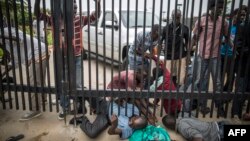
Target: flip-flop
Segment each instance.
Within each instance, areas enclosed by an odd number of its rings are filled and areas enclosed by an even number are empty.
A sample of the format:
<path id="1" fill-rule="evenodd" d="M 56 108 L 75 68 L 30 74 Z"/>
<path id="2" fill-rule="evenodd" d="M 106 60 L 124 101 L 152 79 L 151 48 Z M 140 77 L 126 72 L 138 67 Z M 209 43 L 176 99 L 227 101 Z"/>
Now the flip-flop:
<path id="1" fill-rule="evenodd" d="M 14 136 L 9 137 L 6 141 L 17 141 L 24 138 L 24 135 L 22 134 L 18 134 L 20 135 Z"/>

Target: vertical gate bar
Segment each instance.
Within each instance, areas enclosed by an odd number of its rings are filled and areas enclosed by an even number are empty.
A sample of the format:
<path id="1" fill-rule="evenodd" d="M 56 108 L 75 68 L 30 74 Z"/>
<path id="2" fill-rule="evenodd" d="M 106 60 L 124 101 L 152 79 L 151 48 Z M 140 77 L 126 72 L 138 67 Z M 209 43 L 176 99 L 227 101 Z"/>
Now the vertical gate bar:
<path id="1" fill-rule="evenodd" d="M 185 59 L 185 63 L 186 61 L 184 68 L 181 68 L 182 61 L 183 57 L 182 59 L 182 54 L 183 44 L 181 44 L 180 50 L 180 54 L 179 56 L 180 60 L 179 67 L 180 69 L 178 69 L 178 75 L 176 76 L 180 76 L 178 78 L 178 84 L 180 83 L 181 69 L 186 69 L 185 70 L 185 73 L 183 83 L 184 88 L 186 87 L 186 82 L 185 84 L 186 79 L 185 79 L 187 75 L 188 67 L 187 68 L 188 64 L 189 56 L 190 50 L 189 52 L 188 44 L 190 40 L 189 41 L 189 37 L 188 38 L 188 43 L 185 42 L 185 44 L 187 51 L 187 55 Z M 183 40 L 184 35 L 183 28 L 184 30 L 185 21 L 187 21 L 187 18 L 186 20 L 185 16 L 187 12 L 188 14 L 188 10 L 186 13 L 186 6 L 190 3 L 187 3 L 186 5 L 186 1 L 184 1 L 182 13 L 183 13 L 182 16 L 182 20 L 181 25 L 182 23 L 181 30 L 181 39 Z M 186 90 L 184 89 L 184 94 L 181 99 L 182 99 L 183 102 L 184 100 L 184 98 L 186 94 Z M 178 113 L 178 109 L 176 108 L 175 112 L 175 116 L 179 116 L 177 115 Z M 176 95 L 175 99 L 178 100 L 178 95 Z M 190 31 L 190 30 L 187 31 L 189 32 L 188 35 L 189 35 Z M 178 94 L 178 91 L 177 92 Z"/>
<path id="2" fill-rule="evenodd" d="M 250 18 L 250 14 L 249 16 L 250 10 L 250 0 L 248 2 L 248 7 L 247 11 L 246 22 L 244 22 L 249 24 L 244 26 L 246 27 L 246 31 L 248 31 L 247 35 L 246 37 L 250 35 L 250 30 L 249 32 L 250 26 L 250 20 L 249 22 Z M 248 65 L 246 71 L 245 69 L 245 74 L 249 76 L 245 77 L 248 78 L 247 83 L 248 87 L 247 85 L 248 91 L 247 89 L 248 95 L 250 94 L 248 86 L 250 86 L 250 75 L 248 71 L 250 70 L 250 57 L 248 54 Z M 249 113 L 250 103 L 250 97 L 247 97 L 249 98 L 245 100 L 248 100 L 246 109 L 246 113 Z M 247 45 L 248 47 L 250 46 L 250 42 L 248 39 Z"/>
<path id="3" fill-rule="evenodd" d="M 40 28 L 41 24 L 40 26 L 40 14 L 38 18 L 38 16 L 36 17 L 37 23 L 36 28 L 37 32 L 38 48 L 38 56 L 39 62 L 37 62 L 34 64 L 39 65 L 39 70 L 40 74 L 36 74 L 38 78 L 39 76 L 40 78 L 41 79 L 37 78 L 37 88 L 41 87 L 40 88 L 42 89 L 41 93 L 40 90 L 37 94 L 38 100 L 36 104 L 37 105 L 38 105 L 39 110 L 41 110 L 40 105 L 41 100 L 42 102 L 42 107 L 44 112 L 45 110 L 45 101 L 44 96 L 45 96 L 43 91 L 44 89 L 44 80 L 45 82 L 44 78 L 43 69 L 44 69 L 42 65 L 43 62 L 42 61 L 41 43 L 41 39 L 40 36 L 41 38 Z M 41 9 L 39 6 L 38 12 L 41 13 Z M 36 72 L 37 70 L 37 66 L 36 67 Z M 37 59 L 36 57 L 35 59 Z M 38 73 L 37 71 L 36 73 Z M 41 82 L 38 82 L 39 81 Z M 40 83 L 42 84 L 39 84 Z"/>
<path id="4" fill-rule="evenodd" d="M 96 99 L 98 98 L 100 93 L 99 92 L 99 59 L 98 61 L 99 57 L 99 53 L 98 49 L 99 51 L 98 44 L 98 31 L 99 33 L 98 28 L 98 22 L 95 22 L 95 26 L 96 30 L 94 31 L 96 31 L 95 35 L 96 39 L 95 37 L 96 41 L 95 39 L 96 45 L 96 59 L 95 57 L 96 61 L 96 88 L 98 95 L 97 97 L 93 98 Z M 99 9 L 97 8 L 101 8 L 98 6 L 100 6 L 96 0 L 95 5 L 95 11 L 98 11 L 96 12 L 95 13 L 95 17 L 98 18 L 99 18 L 100 14 L 99 13 Z M 95 100 L 94 100 L 95 104 L 93 105 L 96 105 L 96 111 L 99 111 L 100 107 L 99 106 L 99 102 L 98 102 Z M 98 19 L 95 20 L 98 21 Z"/>
<path id="5" fill-rule="evenodd" d="M 62 21 L 60 8 L 62 3 L 61 4 L 61 0 L 51 0 L 52 19 L 52 23 L 53 37 L 54 40 L 53 45 L 53 50 L 54 74 L 55 83 L 56 95 L 56 110 L 58 113 L 59 109 L 58 100 L 60 96 L 62 93 L 61 88 L 62 90 L 62 72 L 64 71 L 64 67 L 62 67 L 62 62 L 63 60 L 62 55 L 62 51 L 61 46 L 63 46 L 62 44 L 61 27 Z"/>
<path id="6" fill-rule="evenodd" d="M 76 66 L 75 61 L 76 63 L 76 58 L 74 50 L 73 42 L 74 36 L 74 29 L 73 22 L 74 24 L 73 11 L 73 1 L 71 1 L 65 0 L 65 7 L 64 5 L 65 11 L 65 15 L 64 19 L 66 36 L 66 50 L 68 69 L 67 67 L 68 73 L 68 79 L 66 79 L 66 83 L 67 81 L 69 85 L 69 97 L 73 96 L 74 99 L 73 104 L 75 110 L 76 108 L 76 98 L 77 100 L 76 93 Z M 76 110 L 74 113 L 74 119 L 76 115 Z M 66 115 L 65 117 L 65 122 L 66 120 Z M 67 93 L 66 94 L 67 96 Z"/>
<path id="7" fill-rule="evenodd" d="M 31 88 L 34 89 L 35 92 L 32 93 L 35 94 L 35 99 L 36 107 L 36 111 L 39 108 L 37 103 L 38 103 L 37 85 L 36 80 L 37 82 L 35 67 L 35 61 L 34 48 L 33 33 L 32 24 L 31 26 L 32 21 L 31 2 L 32 1 L 28 0 L 28 5 L 29 21 L 29 26 L 31 38 L 31 53 L 32 51 L 31 56 L 32 56 L 31 60 L 31 64 L 29 65 L 29 69 L 34 71 L 29 73 L 33 73 L 29 75 L 33 75 L 33 77 L 34 77 L 32 81 L 30 81 L 31 85 Z M 29 95 L 29 110 L 35 110 L 35 109 L 32 109 L 32 104 L 31 95 Z M 32 69 L 31 67 L 32 65 Z"/>
<path id="8" fill-rule="evenodd" d="M 14 40 L 13 39 L 12 31 L 11 26 L 10 11 L 9 4 L 7 0 L 5 0 L 5 4 L 7 16 L 8 30 L 10 41 L 9 40 L 10 44 L 10 53 L 12 57 L 14 56 L 13 47 L 14 46 L 13 43 Z M 14 58 L 11 58 L 12 68 L 10 68 L 12 71 L 13 79 L 16 80 L 16 74 L 14 70 L 15 67 Z M 10 90 L 8 89 L 8 98 L 11 99 L 12 99 Z M 13 106 L 12 101 L 13 100 L 10 100 L 9 105 L 9 106 L 11 110 Z M 9 85 L 9 75 L 6 75 L 8 86 L 9 88 L 10 83 Z M 6 63 L 7 67 L 7 73 L 5 74 L 8 74 L 9 70 L 8 71 L 8 66 Z M 16 92 L 16 88 L 14 91 Z"/>
<path id="9" fill-rule="evenodd" d="M 159 28 L 160 26 L 159 33 L 158 43 L 157 54 L 157 58 L 155 63 L 156 65 L 156 75 L 157 77 L 159 74 L 159 61 L 161 61 L 160 58 L 161 53 L 162 49 L 162 38 L 161 40 L 162 30 L 163 30 L 162 27 L 162 21 L 161 23 L 162 19 L 163 5 L 163 0 L 160 0 L 160 13 L 159 18 L 160 16 L 159 21 Z M 153 91 L 155 92 L 154 95 L 154 101 L 158 101 L 157 100 L 156 96 L 157 88 Z M 156 113 L 156 106 L 158 105 L 154 105 L 153 114 L 154 116 Z M 158 85 L 158 81 L 156 81 L 155 85 L 156 88 Z M 161 98 L 163 94 L 164 93 L 161 93 Z M 161 83 L 164 84 L 164 81 Z M 158 79 L 156 76 L 156 79 L 156 80 Z M 161 113 L 160 116 L 162 116 Z M 162 104 L 161 107 L 163 106 Z M 164 74 L 163 75 L 164 77 Z"/>
<path id="10" fill-rule="evenodd" d="M 45 42 L 46 52 L 46 59 L 47 57 L 46 62 L 47 78 L 48 87 L 49 89 L 49 94 L 48 92 L 49 98 L 48 96 L 49 100 L 49 108 L 51 113 L 53 109 L 52 108 L 52 103 L 51 92 L 51 88 L 50 73 L 50 67 L 49 63 L 50 55 L 51 52 L 49 52 L 48 45 L 48 40 L 47 31 L 48 29 L 47 22 L 50 22 L 51 19 L 48 19 L 47 15 L 46 6 L 45 0 L 43 0 L 43 15 L 44 13 L 46 17 L 46 21 L 44 25 Z M 45 80 L 44 78 L 44 83 L 45 81 Z M 43 77 L 46 78 L 45 76 Z M 50 21 L 47 21 L 48 20 Z"/>
<path id="11" fill-rule="evenodd" d="M 88 26 L 88 36 L 87 34 L 88 38 L 88 57 L 89 55 L 88 60 L 88 64 L 89 78 L 89 89 L 88 93 L 90 96 L 90 91 L 92 90 L 91 79 L 91 74 L 90 76 L 91 72 L 91 60 L 90 55 L 91 51 L 90 40 L 90 24 L 86 25 Z M 88 21 L 90 17 L 90 0 L 87 0 L 87 11 Z M 92 105 L 92 97 L 87 98 L 89 99 L 90 105 Z M 92 115 L 92 112 L 90 112 L 90 115 Z"/>
<path id="12" fill-rule="evenodd" d="M 223 69 L 223 70 L 221 78 L 222 85 L 223 87 L 221 89 L 221 95 L 223 92 L 224 86 L 225 74 L 227 67 L 225 64 L 223 67 L 222 65 Z M 234 69 L 231 68 L 233 67 L 230 67 L 229 74 L 230 77 L 228 78 L 227 76 L 227 82 L 229 79 L 229 83 L 228 85 L 229 87 L 232 83 L 232 77 L 234 74 Z M 228 29 L 229 33 L 228 31 L 227 37 L 229 37 L 231 36 L 231 32 L 232 20 L 229 20 Z M 225 113 L 226 113 L 225 117 L 227 117 L 228 110 L 229 104 L 229 102 L 224 103 L 226 104 L 225 107 Z M 231 8 L 230 13 L 233 13 L 234 10 L 235 0 L 232 0 Z M 224 56 L 226 57 L 224 61 L 226 63 L 223 63 L 229 65 L 227 64 L 228 56 L 226 55 Z M 229 88 L 227 91 L 227 94 L 230 94 Z M 233 62 L 235 61 L 233 60 L 232 60 Z M 232 18 L 231 16 L 230 19 Z M 230 38 L 228 39 L 231 40 Z M 228 74 L 227 75 L 228 77 Z"/>
<path id="13" fill-rule="evenodd" d="M 123 57 L 121 54 L 121 30 L 119 32 L 119 46 L 118 44 L 119 48 L 119 58 L 118 56 L 119 60 L 119 63 L 123 61 L 124 63 L 125 59 L 128 59 L 128 57 L 123 60 L 121 60 L 121 57 Z M 119 22 L 118 20 L 119 24 L 119 29 L 121 29 L 121 24 L 122 20 L 121 21 L 122 6 L 121 7 L 122 0 L 119 0 Z M 124 70 L 121 70 L 125 68 L 121 68 L 125 66 L 121 65 L 123 66 L 119 65 L 118 78 L 119 78 L 118 83 L 118 84 L 122 83 L 119 81 L 121 81 L 121 77 L 120 72 Z M 119 105 L 118 111 L 118 115 L 120 115 L 120 107 Z M 120 89 L 121 90 L 119 86 L 118 91 L 118 93 L 120 93 Z M 124 64 L 123 62 L 122 64 Z M 104 86 L 106 86 L 105 84 Z M 127 48 L 128 50 L 128 47 Z"/>
<path id="14" fill-rule="evenodd" d="M 114 67 L 114 61 L 113 63 L 114 57 L 114 38 L 113 40 L 114 36 L 114 28 L 113 28 L 112 28 L 111 39 L 111 49 L 112 47 L 111 52 L 111 82 L 113 82 L 114 70 L 113 71 Z M 114 17 L 114 0 L 112 0 L 112 4 L 111 7 L 112 5 L 111 11 L 112 9 L 111 13 L 112 11 L 112 20 L 115 18 Z M 111 95 L 112 99 L 114 97 L 113 93 L 114 95 L 113 86 L 111 90 L 112 91 Z M 112 26 L 113 27 L 114 27 L 114 22 L 112 21 Z M 111 113 L 113 113 L 113 104 L 112 107 Z"/>
<path id="15" fill-rule="evenodd" d="M 167 41 L 169 34 L 168 36 L 169 28 L 169 22 L 170 6 L 170 0 L 168 0 L 167 6 L 168 4 L 167 11 L 167 19 L 166 28 L 167 26 L 166 31 L 166 35 L 165 39 L 162 39 L 162 41 L 165 40 L 164 51 L 164 65 L 162 66 L 166 67 L 167 61 L 167 50 L 168 52 L 167 45 Z M 169 91 L 166 92 L 162 86 L 161 99 L 161 105 L 160 114 L 162 117 L 163 111 L 163 106 L 162 106 L 164 103 L 164 98 L 162 98 L 163 94 L 169 94 Z M 166 81 L 168 80 L 165 80 L 165 77 L 163 77 L 163 83 Z M 163 74 L 165 74 L 166 70 L 164 68 Z"/>
<path id="16" fill-rule="evenodd" d="M 221 76 L 220 74 L 221 85 L 220 93 L 216 93 L 216 94 L 220 94 L 220 98 L 218 99 L 222 99 L 222 95 L 221 97 L 223 90 L 224 92 L 224 86 L 225 72 L 225 68 L 230 64 L 227 64 L 228 60 L 228 56 L 226 55 L 225 54 L 225 59 L 224 61 L 226 65 L 225 64 L 222 71 L 221 69 L 221 65 L 222 61 L 220 64 L 220 66 L 218 66 L 218 62 L 216 66 L 216 67 L 219 71 L 216 72 L 216 74 L 215 78 L 219 77 L 216 75 L 219 73 L 220 70 L 220 73 L 222 72 Z M 226 11 L 227 4 L 227 0 L 225 0 L 224 3 L 224 9 L 222 18 L 223 20 L 222 26 L 223 25 L 225 24 L 223 23 L 228 21 L 225 21 Z M 230 35 L 230 32 L 231 22 L 230 22 L 228 27 L 227 29 L 228 31 L 227 35 L 227 37 L 231 37 L 229 36 L 228 35 Z M 225 113 L 224 117 L 227 117 L 227 113 L 228 109 L 227 110 L 228 104 L 229 103 L 225 103 L 226 105 Z M 221 56 L 219 53 L 219 61 L 221 61 Z M 210 114 L 210 117 L 212 117 L 212 115 L 213 109 Z M 224 30 L 223 30 L 224 28 L 222 28 L 221 31 L 222 34 Z M 221 39 L 219 45 L 223 44 L 222 43 Z M 219 46 L 218 52 L 220 52 L 220 48 Z M 224 103 L 223 101 L 222 105 L 222 107 Z M 219 117 L 218 113 L 217 116 L 218 117 Z M 212 104 L 211 106 L 213 106 Z M 229 39 L 230 41 L 230 38 Z"/>
<path id="17" fill-rule="evenodd" d="M 206 18 L 205 29 L 204 37 L 205 35 L 204 39 L 207 39 L 208 23 L 208 14 L 207 14 L 209 11 L 209 4 L 207 4 Z M 201 89 L 199 86 L 198 99 L 198 104 L 199 102 L 201 93 Z M 203 51 L 202 51 L 204 55 L 206 42 L 208 40 L 204 40 Z M 205 77 L 201 76 L 202 72 L 198 75 L 200 75 L 200 80 L 205 79 L 203 78 Z M 197 108 L 196 117 L 198 117 L 199 108 Z M 201 66 L 202 68 L 202 63 L 204 62 L 201 62 Z M 202 116 L 205 117 L 205 115 Z M 198 43 L 198 40 L 197 41 Z"/>
<path id="18" fill-rule="evenodd" d="M 2 74 L 2 69 L 0 69 L 0 78 L 1 76 L 0 83 L 1 81 L 0 90 L 0 95 L 1 99 L 0 99 L 2 102 L 3 109 L 6 109 L 5 96 L 4 97 L 5 92 L 4 91 L 5 89 L 3 88 L 2 77 L 4 74 Z M 0 21 L 1 35 L 4 35 L 4 29 L 3 16 L 2 9 L 2 5 L 0 2 Z M 2 41 L 3 47 L 2 49 L 5 51 L 6 51 L 5 45 L 6 46 L 5 40 L 3 37 Z M 6 69 L 7 61 L 7 60 L 4 60 L 4 61 L 5 66 L 4 66 Z M 5 70 L 6 74 L 7 77 L 8 73 L 7 70 Z"/>
<path id="19" fill-rule="evenodd" d="M 25 19 L 24 10 L 24 3 L 25 2 L 21 1 L 21 5 L 22 21 L 22 28 L 23 32 L 24 46 L 24 52 L 25 62 L 25 66 L 26 76 L 28 76 L 30 75 L 28 64 L 29 64 L 28 59 L 27 43 L 26 32 L 26 28 L 25 24 L 27 19 Z M 22 92 L 22 102 L 23 110 L 26 110 L 26 103 L 24 94 Z M 29 97 L 31 95 L 30 90 L 30 81 L 29 77 L 27 77 L 28 94 Z"/>
<path id="20" fill-rule="evenodd" d="M 86 92 L 85 93 L 84 87 L 85 89 L 84 84 L 84 68 L 85 68 L 83 64 L 83 59 L 85 58 L 82 56 L 86 54 L 86 51 L 83 45 L 83 49 L 83 50 L 81 54 L 81 77 L 82 75 L 81 80 L 81 97 L 80 95 L 81 99 L 80 97 L 81 101 L 80 99 L 79 102 L 83 103 L 79 105 L 82 105 L 82 112 L 85 113 L 87 112 L 85 108 L 85 98 L 84 96 Z M 79 8 L 80 24 L 82 26 L 83 25 L 82 14 L 82 0 L 79 0 Z M 83 32 L 82 29 L 83 31 L 83 26 L 82 28 L 81 26 L 81 31 L 79 32 Z M 83 44 L 82 40 L 83 40 L 82 36 L 81 39 L 80 39 L 82 43 Z M 77 92 L 77 96 L 79 96 L 78 94 Z"/>
<path id="21" fill-rule="evenodd" d="M 150 98 L 150 95 L 149 97 L 150 91 L 150 84 L 151 86 L 150 82 L 151 74 L 152 63 L 152 59 L 148 60 L 150 61 L 149 68 L 148 72 L 149 72 L 147 76 L 147 82 L 144 83 L 147 83 L 148 88 L 147 89 L 148 92 L 147 93 L 148 96 L 147 97 L 148 104 L 147 105 L 147 110 L 149 110 L 149 114 L 151 114 L 155 115 L 155 112 L 156 110 L 154 105 L 153 112 L 154 113 L 150 113 L 152 112 L 149 108 L 150 100 L 149 102 Z M 153 27 L 155 23 L 154 19 L 155 15 L 155 1 L 152 1 L 152 8 L 153 6 L 152 10 L 152 14 L 151 19 L 152 17 L 152 21 L 151 25 L 152 23 L 151 31 L 152 33 L 152 27 Z M 152 52 L 152 46 L 150 49 L 150 55 L 154 54 Z M 159 33 L 158 37 L 160 37 L 160 29 L 158 29 L 158 35 Z M 159 22 L 159 28 L 161 28 L 161 22 Z M 158 49 L 158 45 L 157 43 L 157 47 Z M 159 56 L 156 57 L 159 58 Z M 155 93 L 154 96 L 155 98 Z M 159 42 L 159 39 L 158 40 Z"/>
<path id="22" fill-rule="evenodd" d="M 23 80 L 22 71 L 20 51 L 20 44 L 19 40 L 15 41 L 17 42 L 17 54 L 15 54 L 15 56 L 17 55 L 18 57 L 18 67 L 20 79 L 21 91 L 22 95 L 24 94 L 23 91 Z M 14 15 L 15 29 L 16 35 L 15 35 L 17 39 L 20 39 L 19 36 L 18 22 L 17 19 L 17 12 L 16 1 L 12 1 L 12 2 L 14 9 Z M 17 92 L 15 90 L 15 99 L 16 109 L 19 109 L 19 101 Z"/>
<path id="23" fill-rule="evenodd" d="M 104 34 L 103 39 L 103 48 L 104 64 L 108 63 L 106 61 L 106 27 L 105 22 L 104 22 L 103 31 L 103 36 Z M 106 95 L 106 77 L 107 79 L 106 74 L 106 65 L 104 65 L 103 70 L 103 75 L 104 73 L 103 77 L 104 89 Z M 103 11 L 102 9 L 103 13 L 103 21 L 105 21 L 106 21 L 106 12 L 105 14 L 106 10 L 106 4 L 105 0 L 102 0 L 103 4 Z M 104 99 L 106 99 L 106 97 L 104 94 Z"/>
<path id="24" fill-rule="evenodd" d="M 187 56 L 186 67 L 185 78 L 186 76 L 184 83 L 184 93 L 183 100 L 184 104 L 183 105 L 184 109 L 187 108 L 184 106 L 187 106 L 185 102 L 186 102 L 189 98 L 190 102 L 188 106 L 189 107 L 191 107 L 191 106 L 193 102 L 194 97 L 192 97 L 186 98 L 187 90 L 186 88 L 189 87 L 190 83 L 187 87 L 186 83 L 187 85 L 187 80 L 190 74 L 188 74 L 189 72 L 189 66 L 188 61 L 191 60 L 191 56 L 190 56 L 192 48 L 193 48 L 192 43 L 192 29 L 193 25 L 194 9 L 194 0 L 190 1 L 188 0 L 187 6 L 186 19 L 188 19 L 189 11 L 189 7 L 190 3 L 188 2 L 191 2 L 191 16 L 190 14 L 191 19 L 190 20 L 188 40 L 189 41 L 187 47 L 188 51 L 187 49 Z M 190 108 L 189 109 L 188 114 L 189 112 L 189 117 L 191 116 L 191 112 Z M 191 73 L 192 79 L 194 79 L 194 77 L 193 73 Z M 182 118 L 184 115 L 184 111 L 183 109 L 182 112 Z M 192 70 L 195 65 L 192 65 Z M 194 93 L 189 91 L 188 93 Z M 190 84 L 193 85 L 193 84 L 194 83 Z M 187 25 L 187 22 L 186 23 Z"/>

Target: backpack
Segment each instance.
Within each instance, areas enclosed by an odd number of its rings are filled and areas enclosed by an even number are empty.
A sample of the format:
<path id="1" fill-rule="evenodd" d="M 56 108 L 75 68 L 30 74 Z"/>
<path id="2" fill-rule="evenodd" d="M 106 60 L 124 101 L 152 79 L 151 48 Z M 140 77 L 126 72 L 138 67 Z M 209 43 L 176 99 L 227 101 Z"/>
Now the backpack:
<path id="1" fill-rule="evenodd" d="M 136 129 L 132 135 L 131 137 L 130 135 L 129 141 L 171 141 L 170 137 L 167 131 L 163 128 L 158 126 L 158 127 L 150 125 L 148 125 L 148 126 L 142 129 L 137 130 Z"/>

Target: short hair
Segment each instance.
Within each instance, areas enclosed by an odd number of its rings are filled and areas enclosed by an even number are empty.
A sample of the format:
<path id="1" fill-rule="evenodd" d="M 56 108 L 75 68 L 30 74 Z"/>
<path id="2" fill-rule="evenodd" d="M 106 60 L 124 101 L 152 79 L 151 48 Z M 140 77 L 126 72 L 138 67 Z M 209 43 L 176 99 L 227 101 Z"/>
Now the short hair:
<path id="1" fill-rule="evenodd" d="M 160 28 L 159 24 L 156 24 L 152 26 L 152 33 L 156 33 L 157 32 L 158 33 Z M 159 33 L 159 35 L 160 35 L 160 34 Z"/>
<path id="2" fill-rule="evenodd" d="M 182 14 L 180 9 L 176 9 L 172 10 L 172 16 L 174 16 L 178 14 L 182 15 Z"/>
<path id="3" fill-rule="evenodd" d="M 174 117 L 170 115 L 167 115 L 163 117 L 162 120 L 163 125 L 168 128 L 172 130 L 175 130 L 176 125 L 176 121 L 175 117 Z"/>
<path id="4" fill-rule="evenodd" d="M 153 79 L 156 79 L 158 77 L 163 76 L 164 70 L 162 68 L 158 68 L 158 75 L 156 76 L 157 71 L 157 67 L 155 67 L 155 69 L 154 67 L 152 71 L 153 77 Z"/>
<path id="5" fill-rule="evenodd" d="M 216 0 L 209 0 L 209 9 L 214 8 L 216 4 Z M 224 0 L 217 0 L 217 5 L 223 5 L 224 4 Z"/>
<path id="6" fill-rule="evenodd" d="M 143 116 L 139 116 L 141 117 L 136 120 L 140 120 L 139 121 L 134 128 L 134 129 L 139 130 L 137 129 L 142 129 L 146 127 L 148 123 L 147 124 L 147 119 Z"/>

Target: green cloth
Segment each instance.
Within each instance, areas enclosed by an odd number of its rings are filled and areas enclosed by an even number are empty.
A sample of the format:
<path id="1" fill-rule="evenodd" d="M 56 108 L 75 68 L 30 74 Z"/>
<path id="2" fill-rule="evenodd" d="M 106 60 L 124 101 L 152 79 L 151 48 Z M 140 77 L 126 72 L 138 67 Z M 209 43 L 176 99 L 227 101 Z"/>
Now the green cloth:
<path id="1" fill-rule="evenodd" d="M 171 141 L 170 137 L 166 130 L 161 127 L 157 127 L 150 125 L 146 126 L 148 127 L 139 130 L 135 130 L 131 137 L 130 136 L 129 141 Z"/>

